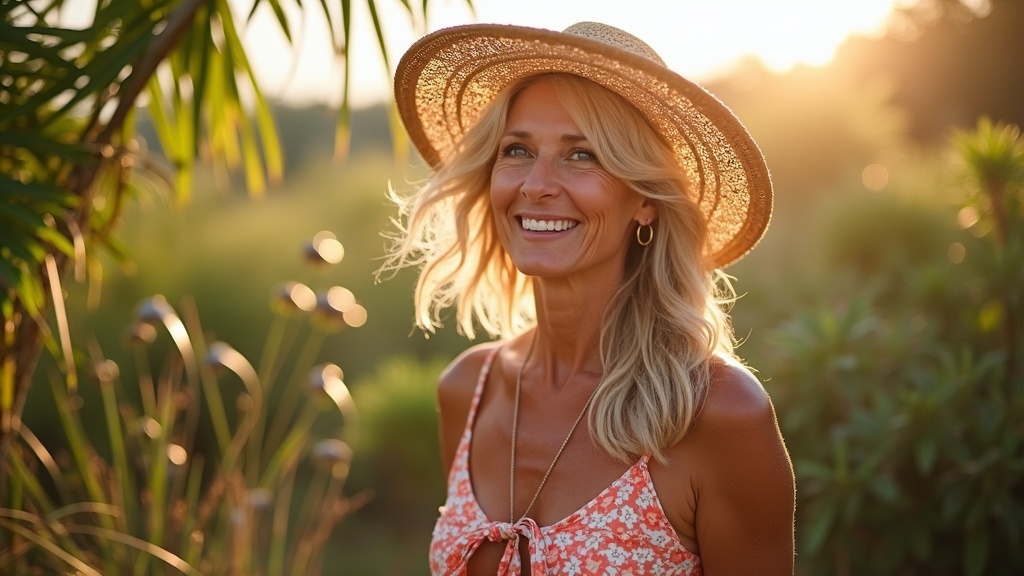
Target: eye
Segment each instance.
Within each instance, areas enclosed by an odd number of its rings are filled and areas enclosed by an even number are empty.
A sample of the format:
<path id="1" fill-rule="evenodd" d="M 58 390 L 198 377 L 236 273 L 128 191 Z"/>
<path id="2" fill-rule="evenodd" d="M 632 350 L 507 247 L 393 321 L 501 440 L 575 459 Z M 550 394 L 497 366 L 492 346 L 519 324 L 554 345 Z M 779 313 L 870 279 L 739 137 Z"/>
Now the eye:
<path id="1" fill-rule="evenodd" d="M 526 147 L 519 143 L 513 143 L 503 146 L 500 150 L 500 157 L 525 157 L 528 155 L 528 151 Z"/>
<path id="2" fill-rule="evenodd" d="M 592 150 L 580 148 L 572 150 L 569 155 L 570 160 L 578 161 L 597 162 L 598 160 L 597 155 Z"/>

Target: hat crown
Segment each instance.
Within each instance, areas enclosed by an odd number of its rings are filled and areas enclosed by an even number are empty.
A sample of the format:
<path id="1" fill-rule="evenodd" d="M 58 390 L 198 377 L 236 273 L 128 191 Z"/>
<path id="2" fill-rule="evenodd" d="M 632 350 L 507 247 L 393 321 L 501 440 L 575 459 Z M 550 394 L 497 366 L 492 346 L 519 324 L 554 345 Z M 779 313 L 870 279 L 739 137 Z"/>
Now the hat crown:
<path id="1" fill-rule="evenodd" d="M 644 57 L 666 67 L 661 57 L 646 43 L 635 36 L 615 27 L 606 24 L 593 22 L 579 22 L 566 28 L 563 33 L 582 37 L 598 41 L 613 47 Z"/>

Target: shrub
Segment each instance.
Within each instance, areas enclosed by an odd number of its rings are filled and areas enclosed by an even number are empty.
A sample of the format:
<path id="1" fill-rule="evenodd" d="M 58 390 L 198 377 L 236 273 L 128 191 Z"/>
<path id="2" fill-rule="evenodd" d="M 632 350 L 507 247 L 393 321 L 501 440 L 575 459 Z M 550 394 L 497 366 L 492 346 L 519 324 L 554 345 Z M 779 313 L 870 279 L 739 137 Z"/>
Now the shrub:
<path id="1" fill-rule="evenodd" d="M 906 230 L 853 233 L 856 258 L 845 271 L 827 271 L 864 288 L 857 295 L 847 287 L 835 287 L 836 301 L 812 307 L 779 327 L 758 365 L 767 376 L 798 476 L 798 571 L 807 574 L 941 575 L 1020 574 L 1024 568 L 1024 313 L 1024 145 L 1017 128 L 981 121 L 976 132 L 955 134 L 952 148 L 963 178 L 957 180 L 955 204 L 962 229 L 950 244 L 929 256 L 918 248 L 887 244 Z M 869 243 L 877 250 L 915 254 L 915 259 L 870 257 Z M 824 240 L 835 251 L 844 238 Z"/>

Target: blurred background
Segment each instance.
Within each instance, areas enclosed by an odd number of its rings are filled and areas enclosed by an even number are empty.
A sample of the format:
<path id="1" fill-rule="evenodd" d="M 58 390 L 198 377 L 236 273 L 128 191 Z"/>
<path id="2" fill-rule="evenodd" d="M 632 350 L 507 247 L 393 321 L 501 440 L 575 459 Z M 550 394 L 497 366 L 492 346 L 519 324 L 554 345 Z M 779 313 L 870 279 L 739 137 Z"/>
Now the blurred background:
<path id="1" fill-rule="evenodd" d="M 123 338 L 141 299 L 160 293 L 171 303 L 194 302 L 206 331 L 250 358 L 260 358 L 272 323 L 271 301 L 284 281 L 348 288 L 368 313 L 365 324 L 328 333 L 316 360 L 340 365 L 360 414 L 347 492 L 370 497 L 334 529 L 325 548 L 325 574 L 427 575 L 426 546 L 445 490 L 436 441 L 433 386 L 444 365 L 470 343 L 450 328 L 427 337 L 412 328 L 412 273 L 376 280 L 393 211 L 386 191 L 408 192 L 427 174 L 420 161 L 392 139 L 387 69 L 421 31 L 471 21 L 504 22 L 560 29 L 578 20 L 613 23 L 647 40 L 675 70 L 698 81 L 735 111 L 760 145 L 772 172 L 776 202 L 769 233 L 754 252 L 728 270 L 741 297 L 732 312 L 742 358 L 754 368 L 773 397 L 798 476 L 798 574 L 1019 574 L 1024 568 L 1024 416 L 1022 412 L 1021 277 L 1020 144 L 1012 126 L 1024 124 L 1024 0 L 933 0 L 866 2 L 632 2 L 576 3 L 477 1 L 432 1 L 427 19 L 379 8 L 390 59 L 385 64 L 366 14 L 353 16 L 354 32 L 366 32 L 350 58 L 351 136 L 345 160 L 338 160 L 335 131 L 341 70 L 310 9 L 301 18 L 305 40 L 283 44 L 261 9 L 244 36 L 250 60 L 270 103 L 283 151 L 284 178 L 254 198 L 245 179 L 199 158 L 189 202 L 145 186 L 125 211 L 119 235 L 129 259 L 105 258 L 100 295 L 84 285 L 68 285 L 71 331 L 88 335 L 112 358 L 129 357 Z M 1001 222 L 969 155 L 987 141 L 1010 142 L 1009 164 L 996 173 L 1017 215 Z M 37 385 L 26 403 L 23 419 L 43 440 L 59 442 L 49 385 Z M 311 271 L 304 250 L 319 231 L 331 231 L 345 248 L 342 262 Z M 162 158 L 155 127 L 139 119 L 139 137 L 152 159 Z"/>

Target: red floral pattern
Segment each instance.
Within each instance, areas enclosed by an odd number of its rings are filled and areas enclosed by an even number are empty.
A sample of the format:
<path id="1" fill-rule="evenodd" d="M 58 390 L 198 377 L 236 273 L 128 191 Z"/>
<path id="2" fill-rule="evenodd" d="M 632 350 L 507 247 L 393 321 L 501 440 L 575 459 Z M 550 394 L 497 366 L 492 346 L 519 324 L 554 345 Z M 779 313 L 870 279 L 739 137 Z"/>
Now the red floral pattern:
<path id="1" fill-rule="evenodd" d="M 472 425 L 490 365 L 496 352 L 497 348 L 488 355 L 483 366 L 469 413 L 466 429 L 461 440 L 449 475 L 447 500 L 436 523 L 430 548 L 430 568 L 435 576 L 462 576 L 466 574 L 468 560 L 483 541 L 508 542 L 498 570 L 498 576 L 517 576 L 521 573 L 520 556 L 517 552 L 521 537 L 527 539 L 531 572 L 534 576 L 600 574 L 612 576 L 701 576 L 702 572 L 700 558 L 684 547 L 666 516 L 653 486 L 648 467 L 649 456 L 645 455 L 610 486 L 576 512 L 551 526 L 541 527 L 528 517 L 514 524 L 492 521 L 487 518 L 473 494 L 468 465 Z"/>

